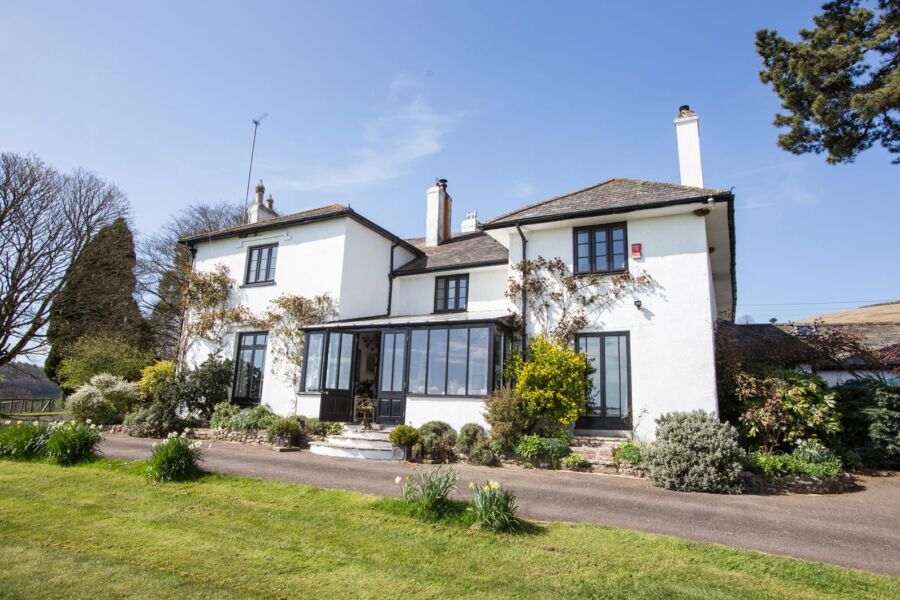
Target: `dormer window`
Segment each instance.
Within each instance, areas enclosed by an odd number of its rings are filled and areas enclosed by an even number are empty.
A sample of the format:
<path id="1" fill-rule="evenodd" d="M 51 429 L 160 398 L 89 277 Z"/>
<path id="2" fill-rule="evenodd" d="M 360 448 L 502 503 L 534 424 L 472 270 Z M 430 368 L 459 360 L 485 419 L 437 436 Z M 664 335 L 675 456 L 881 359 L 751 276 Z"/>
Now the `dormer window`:
<path id="1" fill-rule="evenodd" d="M 277 259 L 277 244 L 257 246 L 249 248 L 246 276 L 245 279 L 245 285 L 252 285 L 274 283 L 275 272 Z"/>
<path id="2" fill-rule="evenodd" d="M 615 223 L 611 224 L 579 228 L 574 229 L 574 269 L 576 274 L 597 274 L 623 272 L 627 270 L 626 239 L 626 223 Z"/>
<path id="3" fill-rule="evenodd" d="M 464 311 L 467 309 L 468 287 L 468 274 L 461 275 L 443 276 L 436 277 L 435 284 L 435 293 L 434 312 L 445 312 Z"/>

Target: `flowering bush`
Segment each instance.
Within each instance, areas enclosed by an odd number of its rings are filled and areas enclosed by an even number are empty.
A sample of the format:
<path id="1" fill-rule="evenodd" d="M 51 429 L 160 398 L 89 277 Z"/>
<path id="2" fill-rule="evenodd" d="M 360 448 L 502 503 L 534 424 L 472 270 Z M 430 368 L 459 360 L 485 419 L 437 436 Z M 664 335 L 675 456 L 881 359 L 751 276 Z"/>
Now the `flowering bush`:
<path id="1" fill-rule="evenodd" d="M 61 466 L 69 466 L 93 459 L 96 454 L 96 447 L 102 439 L 100 432 L 96 430 L 96 425 L 88 420 L 84 423 L 68 423 L 52 426 L 46 442 L 46 448 L 47 454 L 52 461 Z"/>
<path id="2" fill-rule="evenodd" d="M 184 433 L 180 434 L 171 433 L 163 443 L 153 443 L 153 451 L 148 463 L 146 475 L 149 479 L 162 482 L 187 480 L 195 477 L 201 473 L 197 463 L 202 460 L 202 452 L 200 442 L 189 438 Z"/>
<path id="3" fill-rule="evenodd" d="M 88 420 L 101 424 L 119 422 L 124 414 L 138 401 L 140 394 L 139 389 L 136 384 L 126 381 L 121 377 L 105 373 L 100 373 L 92 377 L 89 382 L 81 386 L 67 398 L 65 406 L 75 419 L 84 422 Z"/>
<path id="4" fill-rule="evenodd" d="M 0 428 L 0 457 L 22 460 L 29 460 L 46 456 L 46 443 L 50 433 L 50 425 L 43 423 L 35 423 L 19 421 L 15 424 Z"/>
<path id="5" fill-rule="evenodd" d="M 141 377 L 137 384 L 144 400 L 152 400 L 162 385 L 174 379 L 176 374 L 176 366 L 174 361 L 162 360 L 144 368 L 141 372 Z"/>
<path id="6" fill-rule="evenodd" d="M 453 469 L 440 468 L 429 470 L 416 469 L 412 475 L 405 478 L 399 477 L 395 478 L 395 483 L 400 486 L 403 498 L 407 503 L 416 504 L 420 510 L 421 516 L 428 520 L 438 520 L 446 511 L 449 504 L 447 497 L 451 491 L 456 490 L 457 474 Z"/>
<path id="7" fill-rule="evenodd" d="M 482 529 L 495 532 L 515 532 L 521 530 L 522 524 L 516 515 L 517 508 L 515 502 L 515 494 L 508 490 L 504 490 L 497 481 L 489 481 L 482 484 L 469 483 L 469 488 L 474 490 L 475 494 L 472 505 L 468 510 L 472 512 Z"/>
<path id="8" fill-rule="evenodd" d="M 553 342 L 543 336 L 537 336 L 529 346 L 527 361 L 512 357 L 510 361 L 510 369 L 516 382 L 517 404 L 518 410 L 526 422 L 525 430 L 530 431 L 545 429 L 565 428 L 574 423 L 583 412 L 590 388 L 589 367 L 586 355 Z"/>

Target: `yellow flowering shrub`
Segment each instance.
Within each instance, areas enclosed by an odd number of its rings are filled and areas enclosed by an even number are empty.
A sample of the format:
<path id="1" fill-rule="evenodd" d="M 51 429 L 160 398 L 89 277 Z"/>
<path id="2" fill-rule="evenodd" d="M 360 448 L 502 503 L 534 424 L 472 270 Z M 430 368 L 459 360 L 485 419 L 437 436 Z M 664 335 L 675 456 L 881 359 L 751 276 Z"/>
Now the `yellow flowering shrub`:
<path id="1" fill-rule="evenodd" d="M 590 390 L 589 367 L 586 356 L 539 335 L 531 343 L 527 360 L 517 360 L 513 367 L 516 384 L 517 402 L 520 413 L 528 420 L 527 430 L 533 430 L 537 427 L 554 428 L 558 426 L 567 427 L 576 421 L 583 410 Z"/>

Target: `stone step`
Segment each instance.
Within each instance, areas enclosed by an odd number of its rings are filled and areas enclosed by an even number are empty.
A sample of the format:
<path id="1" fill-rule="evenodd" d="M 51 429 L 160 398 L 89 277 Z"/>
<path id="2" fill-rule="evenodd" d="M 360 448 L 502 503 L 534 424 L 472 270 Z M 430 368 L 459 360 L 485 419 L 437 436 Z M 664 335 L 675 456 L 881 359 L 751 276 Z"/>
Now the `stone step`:
<path id="1" fill-rule="evenodd" d="M 329 436 L 332 437 L 337 437 L 351 439 L 362 439 L 382 441 L 387 441 L 391 438 L 389 432 L 367 430 L 345 430 L 344 432 L 336 436 Z"/>
<path id="2" fill-rule="evenodd" d="M 404 453 L 402 449 L 391 446 L 387 448 L 368 448 L 328 442 L 310 442 L 309 449 L 311 453 L 319 455 L 335 457 L 374 460 L 404 460 Z"/>
<path id="3" fill-rule="evenodd" d="M 328 436 L 324 443 L 331 445 L 350 447 L 355 447 L 365 449 L 391 449 L 393 446 L 389 440 L 384 440 L 364 437 L 354 436 L 344 434 L 337 436 Z"/>

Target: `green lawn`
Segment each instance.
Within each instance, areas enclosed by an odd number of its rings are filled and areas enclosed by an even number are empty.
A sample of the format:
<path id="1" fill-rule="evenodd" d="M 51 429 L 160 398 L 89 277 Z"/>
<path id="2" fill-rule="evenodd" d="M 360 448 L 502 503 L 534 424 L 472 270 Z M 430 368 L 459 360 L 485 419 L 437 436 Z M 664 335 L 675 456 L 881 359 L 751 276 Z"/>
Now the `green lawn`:
<path id="1" fill-rule="evenodd" d="M 459 522 L 430 525 L 405 515 L 397 502 L 352 493 L 213 474 L 188 484 L 153 484 L 139 477 L 140 464 L 105 461 L 67 469 L 44 464 L 0 461 L 0 598 L 191 597 L 241 598 L 258 597 L 382 597 L 435 598 L 469 597 L 740 598 L 900 598 L 900 580 L 861 572 L 658 536 L 590 525 L 546 524 L 528 535 L 498 535 L 472 530 Z"/>

